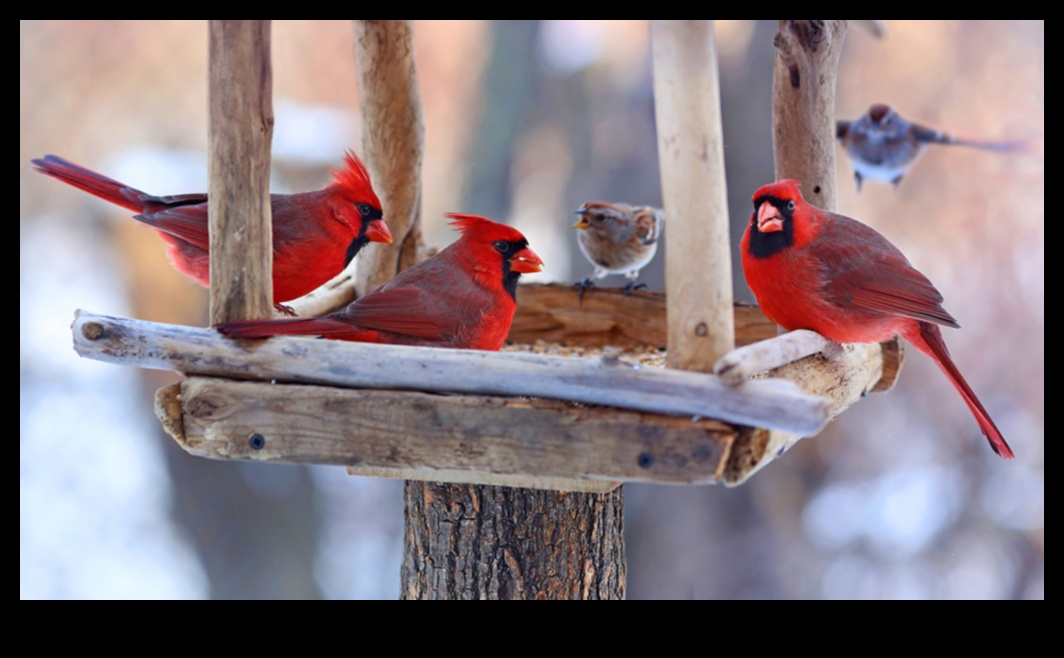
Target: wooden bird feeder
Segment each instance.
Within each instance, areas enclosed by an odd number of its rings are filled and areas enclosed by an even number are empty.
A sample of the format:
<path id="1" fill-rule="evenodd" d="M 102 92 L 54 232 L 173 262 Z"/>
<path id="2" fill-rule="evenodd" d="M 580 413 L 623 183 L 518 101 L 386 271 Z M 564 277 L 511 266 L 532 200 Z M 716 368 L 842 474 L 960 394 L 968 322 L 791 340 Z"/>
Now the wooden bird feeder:
<path id="1" fill-rule="evenodd" d="M 663 199 L 668 217 L 667 295 L 598 290 L 580 300 L 568 285 L 521 285 L 510 341 L 523 344 L 541 340 L 593 347 L 667 347 L 667 368 L 632 365 L 615 353 L 586 358 L 361 344 L 288 337 L 251 341 L 230 341 L 210 329 L 173 326 L 78 312 L 73 328 L 75 348 L 81 356 L 125 365 L 175 370 L 188 379 L 158 391 L 156 411 L 165 428 L 188 453 L 218 459 L 343 465 L 356 475 L 579 492 L 609 492 L 624 482 L 737 485 L 870 392 L 890 389 L 903 359 L 900 343 L 837 346 L 808 331 L 782 335 L 755 307 L 732 302 L 731 253 L 738 236 L 729 236 L 716 57 L 711 21 L 650 21 Z M 268 21 L 211 21 L 211 321 L 268 317 L 272 311 L 268 183 L 272 121 Z M 358 290 L 373 289 L 420 256 L 419 208 L 423 131 L 407 21 L 355 21 L 363 123 L 364 155 L 396 243 L 366 249 L 359 259 Z M 832 123 L 837 62 L 846 30 L 846 21 L 782 21 L 777 39 L 774 133 L 778 176 L 800 178 L 806 198 L 824 207 L 834 208 L 835 173 Z"/>

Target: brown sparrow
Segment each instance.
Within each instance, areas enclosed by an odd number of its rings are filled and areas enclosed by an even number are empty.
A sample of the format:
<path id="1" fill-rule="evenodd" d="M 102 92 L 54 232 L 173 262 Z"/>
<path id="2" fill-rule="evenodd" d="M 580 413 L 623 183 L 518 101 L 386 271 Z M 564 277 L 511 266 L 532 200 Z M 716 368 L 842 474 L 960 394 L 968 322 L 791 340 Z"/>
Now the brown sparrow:
<path id="1" fill-rule="evenodd" d="M 871 106 L 867 113 L 855 121 L 837 121 L 837 136 L 853 164 L 858 191 L 864 179 L 890 183 L 896 186 L 928 144 L 960 145 L 998 152 L 1011 152 L 1024 150 L 1026 143 L 1021 141 L 1001 142 L 962 139 L 940 131 L 909 122 L 884 103 Z"/>
<path id="2" fill-rule="evenodd" d="M 640 271 L 655 255 L 664 226 L 665 215 L 663 210 L 648 206 L 634 206 L 624 203 L 586 202 L 575 212 L 580 218 L 573 226 L 578 229 L 577 240 L 582 252 L 595 268 L 592 274 L 574 285 L 578 289 L 581 300 L 586 288 L 593 286 L 595 280 L 610 274 L 625 274 L 629 281 L 625 289 L 625 296 L 646 284 L 635 285 Z"/>

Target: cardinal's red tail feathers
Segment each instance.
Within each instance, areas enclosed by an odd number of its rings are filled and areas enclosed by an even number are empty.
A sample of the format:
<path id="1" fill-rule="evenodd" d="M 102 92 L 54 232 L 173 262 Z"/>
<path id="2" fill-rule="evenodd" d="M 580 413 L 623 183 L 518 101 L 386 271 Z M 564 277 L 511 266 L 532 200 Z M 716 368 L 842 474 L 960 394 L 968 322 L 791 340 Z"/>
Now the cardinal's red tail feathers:
<path id="1" fill-rule="evenodd" d="M 233 338 L 263 338 L 281 335 L 319 336 L 344 340 L 365 340 L 364 334 L 372 333 L 349 324 L 326 318 L 295 318 L 294 319 L 262 320 L 220 323 L 213 327 L 225 336 Z"/>
<path id="2" fill-rule="evenodd" d="M 146 195 L 138 190 L 129 187 L 119 182 L 54 155 L 47 155 L 43 158 L 31 160 L 35 170 L 117 205 L 140 214 L 145 211 L 145 206 L 138 198 Z"/>
<path id="3" fill-rule="evenodd" d="M 918 322 L 919 330 L 918 336 L 906 336 L 907 340 L 921 351 L 931 356 L 947 376 L 964 399 L 995 453 L 1005 459 L 1014 459 L 1015 455 L 1003 437 L 986 410 L 952 361 L 938 326 L 927 322 Z"/>

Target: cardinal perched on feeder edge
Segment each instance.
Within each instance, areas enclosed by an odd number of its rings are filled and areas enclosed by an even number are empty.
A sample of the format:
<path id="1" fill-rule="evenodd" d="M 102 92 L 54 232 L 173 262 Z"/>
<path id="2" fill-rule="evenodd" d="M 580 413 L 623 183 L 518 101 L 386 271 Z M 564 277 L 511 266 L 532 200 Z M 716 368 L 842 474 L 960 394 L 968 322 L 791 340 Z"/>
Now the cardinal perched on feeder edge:
<path id="1" fill-rule="evenodd" d="M 273 289 L 275 305 L 304 296 L 339 274 L 367 242 L 391 243 L 392 237 L 382 218 L 381 204 L 372 187 L 368 172 L 358 157 L 349 151 L 345 154 L 344 168 L 333 172 L 333 182 L 321 190 L 292 194 L 271 194 L 273 241 Z M 199 193 L 164 196 L 153 196 L 53 155 L 31 161 L 36 170 L 136 213 L 135 219 L 156 229 L 167 244 L 167 253 L 175 269 L 205 287 L 209 287 L 209 251 L 207 194 Z"/>
<path id="2" fill-rule="evenodd" d="M 451 213 L 452 223 L 462 234 L 458 240 L 432 257 L 402 272 L 381 287 L 349 304 L 345 309 L 322 317 L 223 323 L 215 326 L 222 334 L 236 338 L 259 338 L 280 335 L 307 335 L 353 341 L 498 351 L 507 337 L 516 307 L 516 287 L 521 274 L 541 271 L 543 263 L 516 229 L 479 216 Z"/>
<path id="3" fill-rule="evenodd" d="M 958 323 L 942 306 L 943 297 L 925 276 L 916 270 L 895 246 L 874 230 L 853 219 L 817 208 L 803 200 L 797 180 L 783 180 L 759 188 L 753 196 L 754 210 L 741 242 L 742 263 L 746 279 L 766 317 L 788 330 L 809 329 L 839 343 L 883 342 L 898 334 L 934 360 L 962 396 L 993 449 L 1004 458 L 1013 459 L 1013 453 L 989 415 L 950 358 L 938 324 L 958 328 Z"/>
<path id="4" fill-rule="evenodd" d="M 581 298 L 588 287 L 594 286 L 594 281 L 610 274 L 625 274 L 628 279 L 625 296 L 646 284 L 636 284 L 639 273 L 654 257 L 663 231 L 665 216 L 663 210 L 648 206 L 634 206 L 623 203 L 586 202 L 576 212 L 580 218 L 573 226 L 578 229 L 577 240 L 582 253 L 595 266 L 592 274 L 575 284 Z"/>
<path id="5" fill-rule="evenodd" d="M 837 121 L 837 135 L 851 161 L 858 190 L 865 179 L 897 185 L 928 144 L 960 145 L 998 152 L 1017 152 L 1027 149 L 1027 143 L 1022 141 L 987 141 L 964 139 L 933 129 L 909 122 L 884 103 L 871 106 L 865 115 L 854 121 Z"/>

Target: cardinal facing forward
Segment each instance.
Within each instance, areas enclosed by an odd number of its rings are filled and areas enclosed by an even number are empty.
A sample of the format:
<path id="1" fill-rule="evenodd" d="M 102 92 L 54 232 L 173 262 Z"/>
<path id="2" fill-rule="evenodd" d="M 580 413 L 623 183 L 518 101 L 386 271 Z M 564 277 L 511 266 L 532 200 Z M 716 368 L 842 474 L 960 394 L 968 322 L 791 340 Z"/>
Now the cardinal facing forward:
<path id="1" fill-rule="evenodd" d="M 817 208 L 804 201 L 797 181 L 783 180 L 761 187 L 754 195 L 754 212 L 740 244 L 745 277 L 766 316 L 788 330 L 809 329 L 839 343 L 883 342 L 898 334 L 937 363 L 966 402 L 993 450 L 1006 459 L 1015 457 L 989 415 L 951 360 L 938 325 L 959 328 L 957 321 L 941 307 L 943 298 L 926 277 L 912 267 L 903 254 L 883 236 L 858 221 Z"/>
<path id="2" fill-rule="evenodd" d="M 238 338 L 257 338 L 278 335 L 310 335 L 351 341 L 488 350 L 499 350 L 508 334 L 516 307 L 516 287 L 521 274 L 541 271 L 543 263 L 529 247 L 523 235 L 513 228 L 474 215 L 450 214 L 453 226 L 463 234 L 458 240 L 434 256 L 402 272 L 383 286 L 351 303 L 343 310 L 318 318 L 236 322 L 219 324 L 215 328 L 225 335 Z"/>
<path id="3" fill-rule="evenodd" d="M 664 211 L 648 206 L 634 206 L 622 203 L 587 202 L 576 211 L 580 218 L 573 226 L 578 230 L 577 237 L 579 246 L 584 255 L 595 267 L 593 274 L 576 283 L 581 299 L 586 288 L 594 285 L 594 281 L 610 274 L 625 274 L 629 281 L 625 289 L 625 296 L 646 284 L 635 285 L 639 272 L 654 258 L 664 226 Z"/>
<path id="4" fill-rule="evenodd" d="M 275 304 L 295 299 L 312 291 L 339 274 L 369 241 L 391 243 L 392 237 L 383 221 L 380 201 L 373 190 L 368 172 L 354 153 L 346 152 L 343 169 L 333 172 L 333 182 L 321 190 L 294 194 L 271 194 L 273 238 L 273 291 Z M 168 245 L 167 254 L 174 268 L 205 287 L 209 287 L 209 252 L 207 195 L 202 193 L 167 196 L 153 196 L 53 155 L 32 161 L 36 170 L 136 213 L 135 219 L 156 229 Z"/>
<path id="5" fill-rule="evenodd" d="M 864 179 L 890 183 L 897 186 L 910 167 L 929 144 L 960 145 L 998 152 L 1014 152 L 1026 150 L 1026 142 L 1016 141 L 986 141 L 962 139 L 940 131 L 909 122 L 885 104 L 875 104 L 861 117 L 854 121 L 837 121 L 837 135 L 852 163 L 858 191 Z"/>

